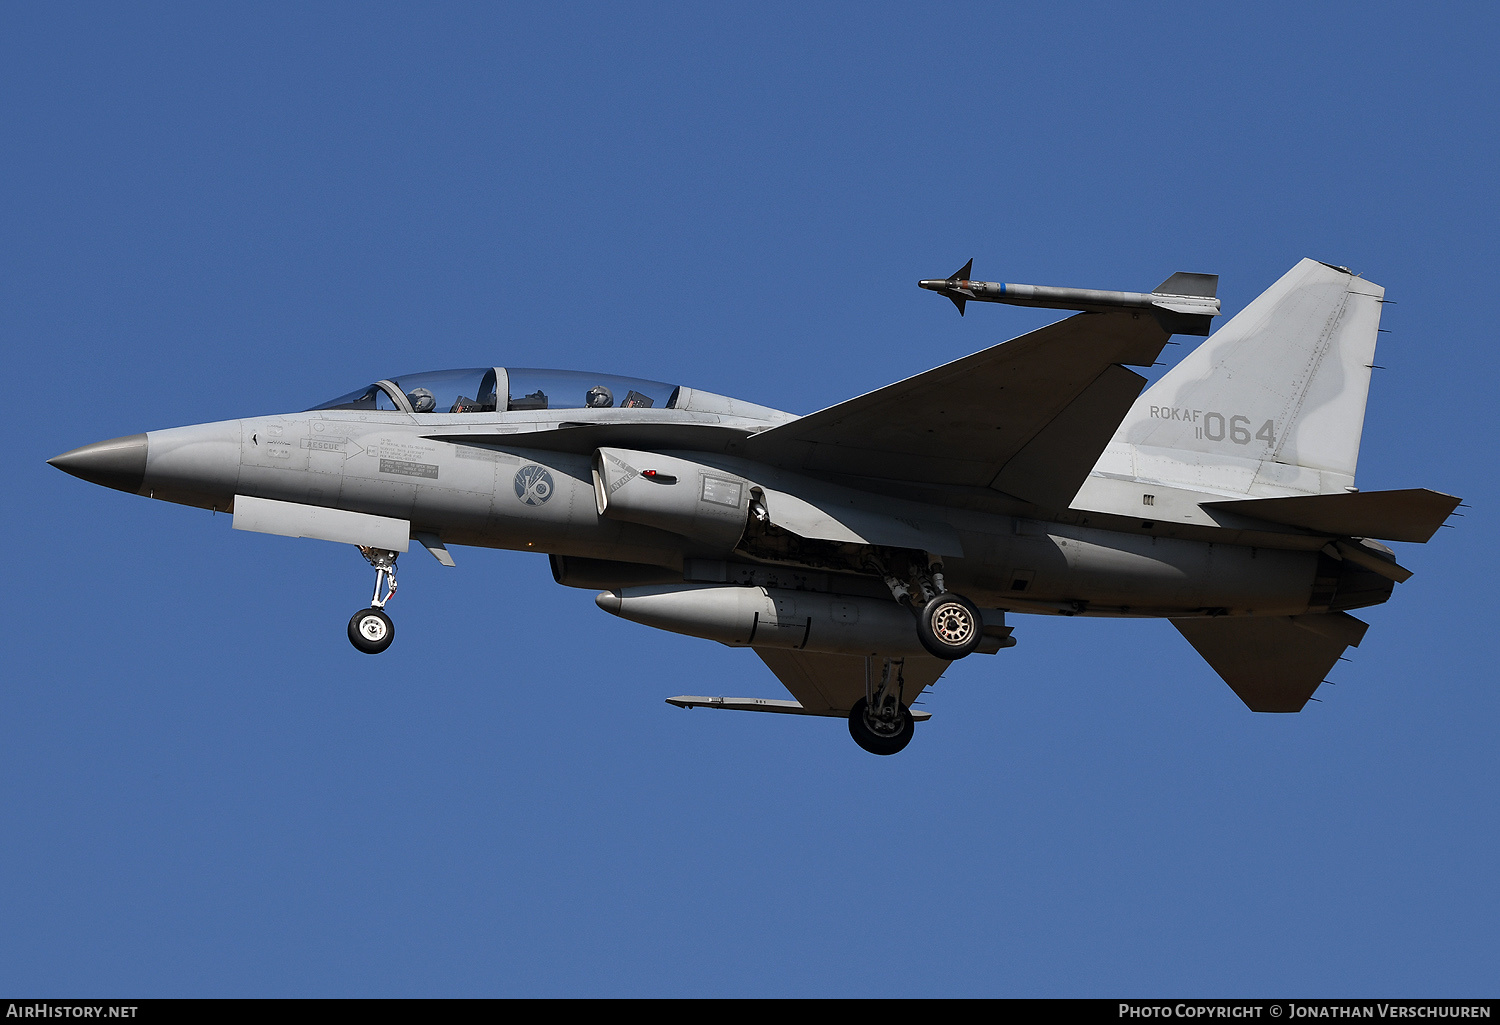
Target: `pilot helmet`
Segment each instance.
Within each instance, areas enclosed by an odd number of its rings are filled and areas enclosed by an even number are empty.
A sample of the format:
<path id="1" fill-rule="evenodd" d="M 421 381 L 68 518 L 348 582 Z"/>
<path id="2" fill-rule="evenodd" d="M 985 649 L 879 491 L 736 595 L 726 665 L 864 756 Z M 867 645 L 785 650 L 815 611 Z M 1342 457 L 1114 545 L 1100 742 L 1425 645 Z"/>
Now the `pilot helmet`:
<path id="1" fill-rule="evenodd" d="M 411 403 L 414 412 L 421 413 L 430 412 L 434 410 L 436 403 L 433 393 L 429 389 L 419 387 L 409 392 L 407 397 Z"/>
<path id="2" fill-rule="evenodd" d="M 586 405 L 590 408 L 609 408 L 613 406 L 613 396 L 611 390 L 602 385 L 597 385 L 587 391 L 586 398 Z"/>

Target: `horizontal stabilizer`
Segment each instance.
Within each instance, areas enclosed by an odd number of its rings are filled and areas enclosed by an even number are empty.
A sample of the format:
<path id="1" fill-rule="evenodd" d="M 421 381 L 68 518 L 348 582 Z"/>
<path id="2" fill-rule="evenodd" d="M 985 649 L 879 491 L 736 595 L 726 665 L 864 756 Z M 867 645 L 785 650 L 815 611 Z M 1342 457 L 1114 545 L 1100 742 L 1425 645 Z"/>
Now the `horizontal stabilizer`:
<path id="1" fill-rule="evenodd" d="M 1461 499 L 1425 489 L 1397 490 L 1300 496 L 1202 503 L 1205 508 L 1217 509 L 1339 537 L 1365 537 L 1417 543 L 1427 542 L 1459 504 Z"/>
<path id="2" fill-rule="evenodd" d="M 734 710 L 742 710 L 788 714 L 842 717 L 847 715 L 847 711 L 829 710 L 809 710 L 796 701 L 772 699 L 681 695 L 664 699 L 669 704 L 683 708 L 707 707 Z M 930 712 L 912 710 L 913 720 L 923 721 L 932 717 Z"/>
<path id="3" fill-rule="evenodd" d="M 1251 710 L 1262 712 L 1295 712 L 1300 711 L 1348 646 L 1358 646 L 1369 625 L 1343 612 L 1293 616 L 1172 619 L 1172 623 Z"/>

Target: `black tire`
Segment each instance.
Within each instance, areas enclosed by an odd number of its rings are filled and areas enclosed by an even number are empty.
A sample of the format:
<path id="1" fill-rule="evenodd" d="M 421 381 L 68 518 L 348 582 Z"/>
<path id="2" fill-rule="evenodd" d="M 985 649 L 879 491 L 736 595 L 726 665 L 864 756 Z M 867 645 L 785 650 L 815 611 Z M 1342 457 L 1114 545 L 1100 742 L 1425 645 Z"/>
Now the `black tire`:
<path id="1" fill-rule="evenodd" d="M 979 610 L 973 603 L 959 595 L 949 592 L 934 597 L 917 613 L 917 633 L 922 644 L 934 657 L 950 661 L 962 658 L 976 650 L 983 639 L 983 619 Z"/>
<path id="2" fill-rule="evenodd" d="M 348 629 L 349 640 L 357 650 L 369 654 L 377 654 L 386 650 L 391 644 L 394 638 L 394 626 L 391 620 L 382 610 L 372 607 L 356 612 L 349 622 Z"/>
<path id="3" fill-rule="evenodd" d="M 878 732 L 866 719 L 867 700 L 861 697 L 855 704 L 849 715 L 849 728 L 851 736 L 862 749 L 877 755 L 893 755 L 904 749 L 910 741 L 914 733 L 914 721 L 909 711 L 903 707 L 898 732 L 890 733 Z"/>

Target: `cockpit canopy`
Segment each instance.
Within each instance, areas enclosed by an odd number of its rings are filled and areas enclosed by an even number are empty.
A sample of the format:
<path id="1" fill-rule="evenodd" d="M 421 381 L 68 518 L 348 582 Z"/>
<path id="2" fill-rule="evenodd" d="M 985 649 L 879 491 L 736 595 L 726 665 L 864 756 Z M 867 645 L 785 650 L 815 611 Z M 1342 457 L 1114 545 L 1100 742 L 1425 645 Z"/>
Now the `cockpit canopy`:
<path id="1" fill-rule="evenodd" d="M 404 375 L 370 385 L 311 408 L 315 410 L 382 410 L 429 414 L 488 413 L 499 411 L 598 408 L 674 408 L 680 390 L 675 386 L 654 381 L 575 371 L 522 368 L 471 368 Z M 504 406 L 497 401 L 500 392 L 505 394 Z"/>

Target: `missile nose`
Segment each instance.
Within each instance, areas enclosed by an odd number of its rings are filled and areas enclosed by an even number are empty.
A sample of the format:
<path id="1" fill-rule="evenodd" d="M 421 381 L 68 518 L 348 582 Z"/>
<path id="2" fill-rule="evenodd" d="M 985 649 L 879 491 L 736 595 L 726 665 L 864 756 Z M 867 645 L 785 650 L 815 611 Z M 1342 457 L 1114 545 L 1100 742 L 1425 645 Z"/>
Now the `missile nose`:
<path id="1" fill-rule="evenodd" d="M 926 289 L 940 291 L 950 286 L 950 282 L 943 279 L 925 279 L 919 281 L 919 287 Z"/>
<path id="2" fill-rule="evenodd" d="M 48 463 L 72 475 L 93 483 L 131 493 L 138 492 L 143 483 L 147 464 L 147 435 L 142 433 L 83 446 L 49 459 Z"/>
<path id="3" fill-rule="evenodd" d="M 622 605 L 622 597 L 617 591 L 603 591 L 596 596 L 596 604 L 605 611 L 618 616 Z"/>

